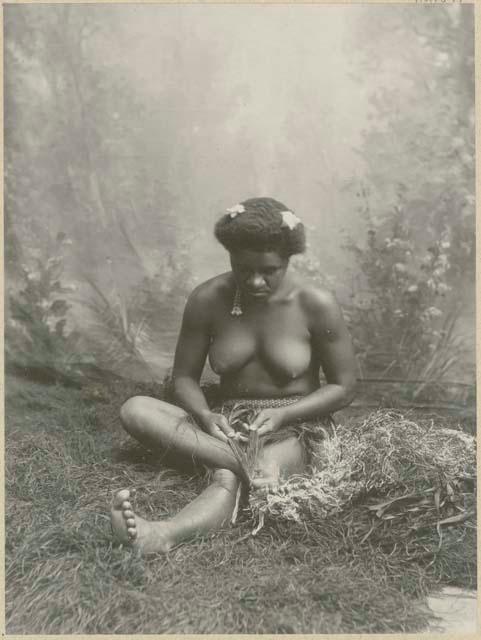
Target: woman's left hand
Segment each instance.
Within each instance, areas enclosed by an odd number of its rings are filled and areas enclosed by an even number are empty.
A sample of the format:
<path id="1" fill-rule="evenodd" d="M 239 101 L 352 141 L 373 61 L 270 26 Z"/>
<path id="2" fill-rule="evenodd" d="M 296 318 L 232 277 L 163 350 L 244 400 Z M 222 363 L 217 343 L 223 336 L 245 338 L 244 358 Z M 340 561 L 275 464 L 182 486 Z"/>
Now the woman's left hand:
<path id="1" fill-rule="evenodd" d="M 250 426 L 250 430 L 257 430 L 259 435 L 264 435 L 276 431 L 284 424 L 285 416 L 285 411 L 281 408 L 268 408 L 260 411 L 260 412 L 254 421 Z"/>

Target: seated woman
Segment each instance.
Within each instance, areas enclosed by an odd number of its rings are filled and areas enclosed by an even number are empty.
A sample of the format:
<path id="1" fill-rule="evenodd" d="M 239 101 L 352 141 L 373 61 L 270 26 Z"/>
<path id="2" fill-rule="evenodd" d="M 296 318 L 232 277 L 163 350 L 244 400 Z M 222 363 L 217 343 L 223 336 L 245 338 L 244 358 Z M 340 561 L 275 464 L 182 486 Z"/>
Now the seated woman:
<path id="1" fill-rule="evenodd" d="M 193 459 L 213 469 L 213 481 L 206 490 L 171 519 L 153 522 L 145 520 L 134 513 L 126 489 L 119 491 L 113 501 L 111 516 L 114 535 L 118 541 L 131 544 L 143 552 L 164 552 L 184 540 L 216 529 L 229 522 L 234 509 L 241 470 L 227 440 L 235 435 L 225 415 L 237 400 L 247 402 L 260 412 L 251 426 L 265 440 L 258 469 L 261 476 L 252 482 L 255 487 L 276 485 L 279 479 L 304 470 L 307 462 L 306 440 L 295 426 L 308 422 L 322 430 L 322 419 L 351 402 L 355 385 L 356 365 L 350 338 L 337 303 L 332 294 L 304 282 L 288 271 L 289 258 L 305 250 L 305 232 L 302 222 L 281 203 L 271 198 L 252 198 L 231 208 L 217 223 L 214 234 L 230 255 L 231 271 L 219 275 L 198 286 L 187 301 L 177 345 L 173 373 L 174 394 L 180 407 L 149 397 L 132 397 L 121 407 L 121 421 L 127 432 L 146 446 L 170 451 L 180 458 Z M 221 407 L 210 408 L 199 384 L 207 356 L 213 369 L 220 377 Z M 321 387 L 319 377 L 321 367 L 327 383 Z"/>

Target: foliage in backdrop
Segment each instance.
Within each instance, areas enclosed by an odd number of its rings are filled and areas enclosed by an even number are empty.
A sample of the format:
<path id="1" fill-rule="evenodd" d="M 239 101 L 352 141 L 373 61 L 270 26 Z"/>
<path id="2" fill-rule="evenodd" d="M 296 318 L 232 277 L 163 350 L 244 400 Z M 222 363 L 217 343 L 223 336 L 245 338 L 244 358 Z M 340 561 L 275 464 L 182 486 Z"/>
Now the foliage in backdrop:
<path id="1" fill-rule="evenodd" d="M 203 171 L 191 158 L 202 156 L 206 138 L 224 148 L 225 155 L 250 163 L 249 147 L 240 154 L 216 115 L 222 110 L 228 114 L 241 95 L 222 94 L 212 109 L 204 109 L 203 135 L 192 124 L 193 114 L 209 102 L 226 56 L 220 44 L 200 50 L 194 38 L 172 53 L 181 62 L 194 60 L 203 73 L 188 88 L 169 75 L 155 100 L 134 86 L 131 73 L 116 57 L 122 22 L 105 19 L 104 8 L 52 4 L 47 12 L 40 7 L 15 6 L 5 12 L 5 194 L 7 297 L 7 362 L 22 369 L 60 371 L 65 375 L 91 366 L 151 379 L 159 362 L 166 367 L 186 296 L 194 283 L 191 250 L 196 238 Z M 351 292 L 343 301 L 357 351 L 361 375 L 420 380 L 411 393 L 415 399 L 429 383 L 457 374 L 466 344 L 460 335 L 459 322 L 474 295 L 474 39 L 473 6 L 423 6 L 367 6 L 352 13 L 348 46 L 360 90 L 369 90 L 370 115 L 357 148 L 359 172 L 344 177 L 345 191 L 351 195 L 365 239 L 347 235 L 343 251 L 353 274 L 336 275 L 335 286 Z M 313 242 L 308 256 L 296 261 L 297 271 L 323 285 L 331 286 L 323 255 Z M 323 129 L 309 120 L 311 138 L 304 152 L 322 159 L 319 181 L 328 180 L 330 159 L 323 150 Z M 290 141 L 302 141 L 300 125 L 289 123 Z M 234 191 L 236 171 L 230 171 L 232 183 L 219 185 L 224 194 Z M 279 157 L 286 158 L 294 147 L 286 144 Z M 68 252 L 63 252 L 66 238 L 73 239 Z"/>
<path id="2" fill-rule="evenodd" d="M 362 242 L 347 238 L 346 249 L 353 255 L 355 263 L 348 314 L 363 375 L 432 381 L 443 380 L 471 360 L 467 349 L 474 347 L 461 339 L 458 323 L 465 307 L 472 307 L 474 299 L 475 244 L 474 27 L 472 7 L 460 7 L 453 11 L 442 7 L 434 11 L 407 5 L 377 11 L 369 6 L 357 23 L 360 63 L 363 69 L 363 80 L 375 75 L 377 89 L 370 96 L 371 107 L 370 122 L 358 151 L 366 169 L 362 181 L 352 181 L 349 186 L 355 191 L 358 213 L 365 220 L 366 234 Z M 421 381 L 414 389 L 415 398 L 425 386 Z"/>
<path id="3" fill-rule="evenodd" d="M 42 360 L 63 370 L 66 359 L 73 360 L 88 352 L 100 366 L 120 371 L 133 362 L 148 370 L 142 347 L 150 348 L 148 323 L 162 319 L 162 328 L 173 331 L 190 286 L 189 254 L 184 247 L 190 236 L 175 216 L 172 198 L 158 162 L 151 157 L 152 145 L 141 119 L 148 117 L 142 103 L 136 99 L 120 66 L 102 60 L 95 54 L 113 40 L 107 23 L 93 11 L 79 11 L 77 7 L 65 5 L 43 10 L 7 12 L 6 21 L 6 152 L 5 165 L 6 265 L 9 282 L 12 323 L 43 326 L 43 337 L 20 346 L 17 330 L 7 353 L 8 360 L 25 367 L 27 348 L 31 356 L 31 365 L 38 367 Z M 58 338 L 48 358 L 45 338 L 51 335 L 46 314 L 38 314 L 38 301 L 49 297 L 43 288 L 53 286 L 54 276 L 43 265 L 36 255 L 54 256 L 58 232 L 74 239 L 69 256 L 58 257 L 66 274 L 80 280 L 76 300 L 64 301 L 62 314 L 73 308 L 77 327 L 83 334 L 75 354 L 72 340 L 63 341 L 65 325 L 54 334 Z M 26 335 L 32 333 L 32 326 L 26 326 Z M 21 304 L 24 316 L 18 317 Z"/>

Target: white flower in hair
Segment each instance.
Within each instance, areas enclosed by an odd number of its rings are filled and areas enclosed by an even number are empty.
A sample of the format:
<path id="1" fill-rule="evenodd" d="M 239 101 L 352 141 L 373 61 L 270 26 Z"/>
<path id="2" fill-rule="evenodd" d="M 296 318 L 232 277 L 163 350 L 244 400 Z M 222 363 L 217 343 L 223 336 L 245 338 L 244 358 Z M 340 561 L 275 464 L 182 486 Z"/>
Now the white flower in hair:
<path id="1" fill-rule="evenodd" d="M 287 227 L 291 230 L 295 228 L 301 221 L 299 218 L 290 211 L 281 211 L 282 220 L 281 227 Z"/>
<path id="2" fill-rule="evenodd" d="M 245 206 L 241 204 L 237 204 L 227 209 L 227 212 L 231 218 L 232 219 L 236 217 L 239 213 L 241 213 L 245 212 Z"/>

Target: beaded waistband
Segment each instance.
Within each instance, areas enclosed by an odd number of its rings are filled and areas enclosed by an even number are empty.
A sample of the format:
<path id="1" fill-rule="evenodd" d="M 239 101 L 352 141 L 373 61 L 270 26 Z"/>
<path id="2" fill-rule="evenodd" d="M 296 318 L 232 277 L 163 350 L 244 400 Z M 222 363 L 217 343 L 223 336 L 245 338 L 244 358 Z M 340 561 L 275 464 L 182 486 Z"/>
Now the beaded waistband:
<path id="1" fill-rule="evenodd" d="M 247 406 L 255 410 L 257 409 L 261 410 L 261 409 L 281 407 L 287 406 L 296 402 L 306 396 L 301 395 L 292 395 L 292 396 L 269 398 L 250 398 L 246 397 L 238 398 L 230 398 L 219 403 L 222 408 L 229 410 L 236 406 Z"/>

